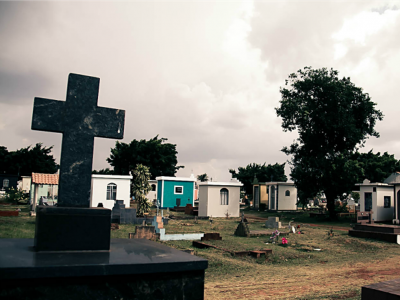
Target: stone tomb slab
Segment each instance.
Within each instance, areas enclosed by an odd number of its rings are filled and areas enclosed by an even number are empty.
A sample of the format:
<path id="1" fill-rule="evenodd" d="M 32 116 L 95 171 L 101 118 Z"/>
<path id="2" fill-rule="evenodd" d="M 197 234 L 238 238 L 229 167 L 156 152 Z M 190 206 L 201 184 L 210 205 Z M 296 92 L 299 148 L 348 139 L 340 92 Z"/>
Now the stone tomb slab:
<path id="1" fill-rule="evenodd" d="M 378 283 L 365 286 L 362 287 L 361 298 L 363 300 L 376 300 L 380 299 L 385 300 L 400 300 L 400 278 L 398 279 L 392 280 Z"/>
<path id="2" fill-rule="evenodd" d="M 76 208 L 37 206 L 37 212 L 35 232 L 35 247 L 37 251 L 58 251 L 90 250 L 110 250 L 110 230 L 111 210 L 103 208 Z"/>
<path id="3" fill-rule="evenodd" d="M 69 299 L 194 299 L 204 299 L 204 272 L 208 264 L 207 260 L 194 256 L 152 241 L 145 240 L 111 239 L 111 251 L 100 251 L 96 252 L 82 251 L 35 252 L 33 248 L 33 239 L 0 239 L 0 279 L 2 286 L 0 293 L 0 299 L 56 299 L 60 300 Z"/>

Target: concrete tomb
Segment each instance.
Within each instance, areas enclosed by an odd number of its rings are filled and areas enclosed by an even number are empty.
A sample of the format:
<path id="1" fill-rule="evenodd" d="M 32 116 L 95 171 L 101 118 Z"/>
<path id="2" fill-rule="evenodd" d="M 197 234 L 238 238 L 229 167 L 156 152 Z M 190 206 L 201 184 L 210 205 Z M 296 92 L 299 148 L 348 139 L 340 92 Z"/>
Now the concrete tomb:
<path id="1" fill-rule="evenodd" d="M 265 223 L 266 228 L 282 228 L 281 222 L 279 222 L 279 217 L 268 217 L 268 219 Z"/>
<path id="2" fill-rule="evenodd" d="M 102 207 L 90 208 L 91 177 L 94 137 L 123 138 L 125 110 L 97 107 L 100 78 L 69 74 L 66 102 L 39 98 L 35 98 L 32 125 L 32 129 L 63 133 L 58 198 L 58 207 L 38 206 L 36 218 L 35 239 L 0 239 L 0 280 L 2 284 L 0 299 L 6 299 L 12 297 L 16 299 L 54 299 L 55 295 L 59 300 L 66 299 L 204 299 L 204 271 L 207 267 L 207 260 L 199 258 L 151 241 L 140 239 L 110 239 L 111 210 Z"/>

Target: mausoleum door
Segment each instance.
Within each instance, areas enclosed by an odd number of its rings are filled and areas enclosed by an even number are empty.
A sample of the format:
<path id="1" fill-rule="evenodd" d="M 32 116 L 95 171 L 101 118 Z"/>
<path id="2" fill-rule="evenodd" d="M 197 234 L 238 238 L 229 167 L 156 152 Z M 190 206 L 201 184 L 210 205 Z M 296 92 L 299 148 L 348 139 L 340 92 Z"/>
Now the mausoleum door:
<path id="1" fill-rule="evenodd" d="M 275 186 L 271 186 L 271 203 L 270 208 L 271 210 L 275 210 L 276 192 L 275 194 L 276 189 Z"/>
<path id="2" fill-rule="evenodd" d="M 259 186 L 255 186 L 254 189 L 254 208 L 258 209 L 259 207 L 259 200 L 260 202 L 259 193 Z"/>
<path id="3" fill-rule="evenodd" d="M 364 194 L 364 202 L 365 200 L 364 206 L 364 210 L 367 211 L 371 211 L 372 209 L 372 193 L 369 192 Z"/>

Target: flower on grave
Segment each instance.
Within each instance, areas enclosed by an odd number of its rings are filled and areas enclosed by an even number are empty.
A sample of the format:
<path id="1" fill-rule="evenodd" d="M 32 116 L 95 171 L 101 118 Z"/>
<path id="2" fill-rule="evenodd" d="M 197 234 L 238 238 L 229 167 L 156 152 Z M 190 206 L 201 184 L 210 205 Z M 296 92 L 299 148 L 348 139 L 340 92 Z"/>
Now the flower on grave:
<path id="1" fill-rule="evenodd" d="M 299 231 L 296 233 L 301 234 L 301 232 Z"/>
<path id="2" fill-rule="evenodd" d="M 282 240 L 282 244 L 285 245 L 288 243 L 287 239 L 283 237 Z"/>

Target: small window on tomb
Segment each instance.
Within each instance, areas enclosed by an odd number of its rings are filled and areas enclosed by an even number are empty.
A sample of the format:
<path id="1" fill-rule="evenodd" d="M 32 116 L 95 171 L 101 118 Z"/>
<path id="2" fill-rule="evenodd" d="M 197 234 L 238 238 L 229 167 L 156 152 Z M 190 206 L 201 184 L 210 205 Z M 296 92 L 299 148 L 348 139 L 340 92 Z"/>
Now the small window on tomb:
<path id="1" fill-rule="evenodd" d="M 107 185 L 107 195 L 106 199 L 109 200 L 116 200 L 117 185 L 113 183 L 111 183 Z"/>
<path id="2" fill-rule="evenodd" d="M 376 187 L 373 187 L 373 192 L 376 192 Z"/>
<path id="3" fill-rule="evenodd" d="M 154 184 L 151 185 L 151 190 L 154 191 L 156 191 L 156 185 Z"/>
<path id="4" fill-rule="evenodd" d="M 229 203 L 229 192 L 226 188 L 222 188 L 220 191 L 220 201 L 221 205 L 228 205 Z"/>
<path id="5" fill-rule="evenodd" d="M 285 191 L 285 196 L 288 196 L 286 197 L 290 196 L 290 191 L 288 190 Z"/>
<path id="6" fill-rule="evenodd" d="M 9 186 L 9 180 L 8 179 L 4 179 L 3 182 L 3 186 L 4 188 L 8 188 Z"/>
<path id="7" fill-rule="evenodd" d="M 174 194 L 183 194 L 183 186 L 175 186 L 174 189 Z"/>
<path id="8" fill-rule="evenodd" d="M 389 196 L 384 196 L 384 208 L 390 208 L 391 206 L 391 197 Z"/>

